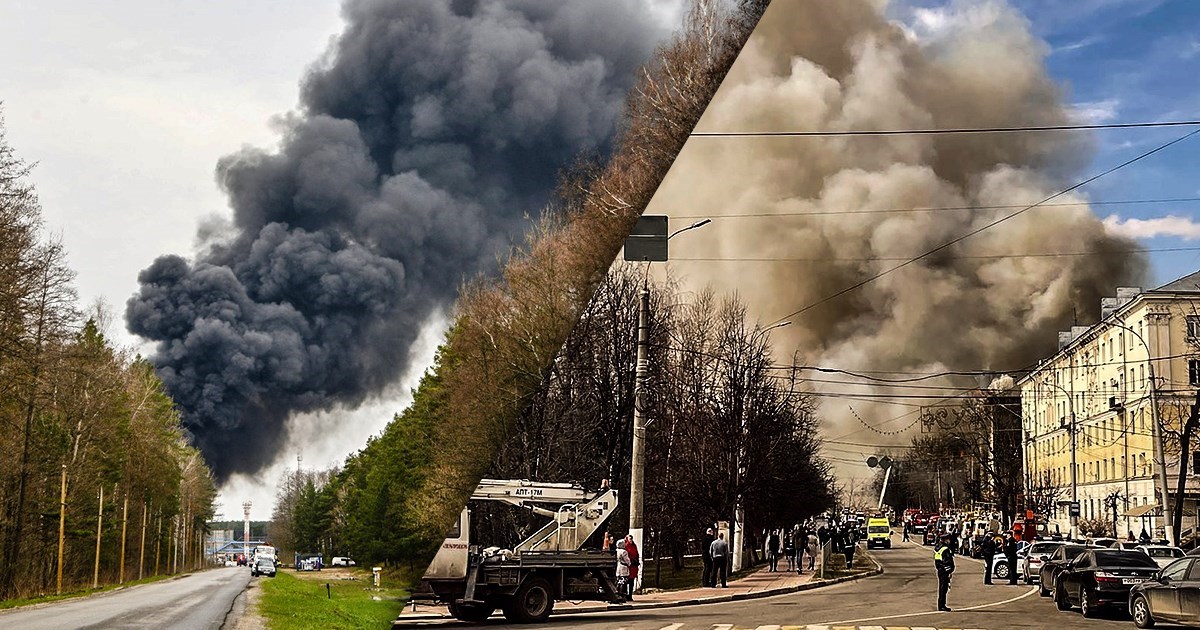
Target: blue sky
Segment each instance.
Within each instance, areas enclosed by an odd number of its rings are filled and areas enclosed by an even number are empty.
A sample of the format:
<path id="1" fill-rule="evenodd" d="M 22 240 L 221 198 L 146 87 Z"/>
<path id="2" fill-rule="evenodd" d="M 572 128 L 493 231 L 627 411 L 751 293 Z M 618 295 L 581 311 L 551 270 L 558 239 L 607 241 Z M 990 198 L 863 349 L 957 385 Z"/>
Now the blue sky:
<path id="1" fill-rule="evenodd" d="M 1050 51 L 1046 59 L 1050 74 L 1066 88 L 1068 101 L 1078 106 L 1079 114 L 1097 122 L 1118 122 L 1200 119 L 1200 3 L 1192 0 L 1077 0 L 1069 2 L 1046 2 L 1042 0 L 1016 0 L 1012 3 L 1028 17 L 1034 33 L 1047 42 Z M 1094 183 L 1086 189 L 1091 199 L 1098 201 L 1200 197 L 1200 135 Z M 1122 222 L 1122 230 L 1138 237 L 1149 248 L 1200 247 L 1200 202 L 1096 206 L 1098 216 L 1150 220 L 1173 216 L 1177 220 L 1146 224 Z M 1091 173 L 1120 163 L 1191 129 L 1106 130 L 1095 134 L 1097 150 Z M 1200 268 L 1200 251 L 1152 254 L 1153 280 L 1159 285 Z"/>

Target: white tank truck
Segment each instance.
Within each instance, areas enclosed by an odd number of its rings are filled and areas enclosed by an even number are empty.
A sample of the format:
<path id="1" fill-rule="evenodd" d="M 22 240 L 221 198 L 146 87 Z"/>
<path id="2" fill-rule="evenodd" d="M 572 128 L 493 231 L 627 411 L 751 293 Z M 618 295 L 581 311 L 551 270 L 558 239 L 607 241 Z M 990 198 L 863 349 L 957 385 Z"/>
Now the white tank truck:
<path id="1" fill-rule="evenodd" d="M 510 550 L 483 546 L 470 540 L 470 504 L 464 509 L 434 558 L 413 598 L 445 603 L 456 620 L 479 622 L 486 619 L 497 609 L 502 610 L 507 620 L 515 622 L 538 622 L 548 618 L 556 600 L 596 600 L 617 603 L 624 601 L 615 584 L 615 551 L 583 550 L 583 545 L 609 518 L 617 506 L 617 493 L 604 483 L 599 490 L 589 491 L 576 484 L 482 479 L 469 500 L 501 502 L 529 510 L 552 520 Z"/>

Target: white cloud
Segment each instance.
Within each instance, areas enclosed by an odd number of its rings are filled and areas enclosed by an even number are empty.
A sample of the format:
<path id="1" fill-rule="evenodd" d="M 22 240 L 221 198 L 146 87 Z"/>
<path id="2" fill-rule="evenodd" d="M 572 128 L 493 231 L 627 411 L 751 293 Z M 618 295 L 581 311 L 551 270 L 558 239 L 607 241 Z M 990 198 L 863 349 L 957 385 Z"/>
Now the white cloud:
<path id="1" fill-rule="evenodd" d="M 1092 46 L 1103 41 L 1103 37 L 1097 35 L 1093 35 L 1075 41 L 1057 46 L 1052 49 L 1051 53 L 1058 53 L 1071 52 Z"/>
<path id="2" fill-rule="evenodd" d="M 1200 240 L 1200 223 L 1189 217 L 1170 215 L 1163 217 L 1144 219 L 1131 218 L 1123 219 L 1115 215 L 1111 215 L 1104 219 L 1104 224 L 1110 233 L 1137 239 L 1145 239 L 1157 237 L 1174 237 L 1186 240 Z"/>
<path id="3" fill-rule="evenodd" d="M 1070 118 L 1078 123 L 1087 124 L 1096 124 L 1108 122 L 1117 118 L 1120 106 L 1120 101 L 1114 98 L 1097 101 L 1075 103 L 1070 106 L 1068 112 Z"/>

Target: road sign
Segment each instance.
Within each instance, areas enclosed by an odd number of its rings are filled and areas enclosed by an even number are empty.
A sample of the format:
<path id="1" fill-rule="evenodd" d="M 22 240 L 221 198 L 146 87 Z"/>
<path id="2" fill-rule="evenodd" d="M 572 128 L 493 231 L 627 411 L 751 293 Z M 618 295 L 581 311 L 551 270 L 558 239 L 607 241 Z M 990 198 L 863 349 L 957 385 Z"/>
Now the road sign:
<path id="1" fill-rule="evenodd" d="M 625 240 L 624 251 L 624 260 L 631 261 L 663 262 L 667 260 L 668 218 L 663 215 L 647 215 L 639 218 L 630 234 Z"/>
<path id="2" fill-rule="evenodd" d="M 1074 501 L 1069 504 L 1069 516 L 1073 517 L 1077 517 L 1081 515 L 1080 502 L 1078 501 Z"/>

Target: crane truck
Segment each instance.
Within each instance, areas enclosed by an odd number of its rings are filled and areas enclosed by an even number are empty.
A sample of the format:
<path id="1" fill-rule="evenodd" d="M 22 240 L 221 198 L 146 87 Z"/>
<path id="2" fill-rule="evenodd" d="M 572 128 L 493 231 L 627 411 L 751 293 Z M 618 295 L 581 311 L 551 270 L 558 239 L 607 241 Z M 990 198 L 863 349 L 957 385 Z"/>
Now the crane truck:
<path id="1" fill-rule="evenodd" d="M 499 608 L 510 622 L 543 622 L 550 614 L 556 600 L 593 600 L 619 603 L 625 601 L 615 582 L 616 561 L 613 551 L 582 549 L 585 543 L 613 513 L 617 505 L 617 493 L 604 483 L 599 490 L 589 491 L 578 484 L 482 479 L 469 500 L 500 502 L 526 509 L 552 520 L 510 549 L 483 546 L 470 540 L 470 503 L 463 510 L 427 570 L 413 599 L 424 599 L 446 604 L 451 615 L 459 620 L 477 622 L 485 620 Z"/>

